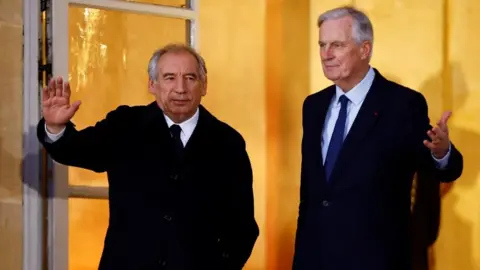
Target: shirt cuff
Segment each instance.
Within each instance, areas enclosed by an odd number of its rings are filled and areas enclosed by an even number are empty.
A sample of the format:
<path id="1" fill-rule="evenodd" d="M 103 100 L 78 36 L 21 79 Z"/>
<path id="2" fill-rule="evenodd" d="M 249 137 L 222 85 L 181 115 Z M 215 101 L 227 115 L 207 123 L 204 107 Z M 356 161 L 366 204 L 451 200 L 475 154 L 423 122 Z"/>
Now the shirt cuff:
<path id="1" fill-rule="evenodd" d="M 432 152 L 432 157 L 434 160 L 438 169 L 445 169 L 447 167 L 450 155 L 451 149 L 451 144 L 449 144 L 449 148 L 447 153 L 443 158 L 439 159 L 436 158 Z"/>
<path id="2" fill-rule="evenodd" d="M 63 128 L 59 133 L 55 134 L 50 133 L 47 128 L 46 123 L 45 126 L 45 131 L 47 136 L 46 141 L 46 142 L 50 143 L 54 143 L 55 142 L 62 137 L 64 133 L 66 128 Z"/>

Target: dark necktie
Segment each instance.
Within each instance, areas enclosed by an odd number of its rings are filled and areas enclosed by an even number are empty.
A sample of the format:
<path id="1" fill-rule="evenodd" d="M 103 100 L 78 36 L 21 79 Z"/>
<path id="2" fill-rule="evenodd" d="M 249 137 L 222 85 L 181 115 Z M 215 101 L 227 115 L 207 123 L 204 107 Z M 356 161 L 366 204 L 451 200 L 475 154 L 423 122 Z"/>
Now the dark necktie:
<path id="1" fill-rule="evenodd" d="M 347 114 L 347 107 L 349 99 L 344 95 L 343 95 L 338 99 L 341 104 L 341 108 L 334 129 L 329 145 L 325 162 L 325 167 L 326 177 L 327 181 L 329 181 L 339 153 L 342 147 L 345 135 L 345 129 Z"/>
<path id="2" fill-rule="evenodd" d="M 170 130 L 170 132 L 174 141 L 174 148 L 175 156 L 177 159 L 177 161 L 182 159 L 184 147 L 180 137 L 181 129 L 182 128 L 178 125 L 174 124 L 169 128 Z"/>

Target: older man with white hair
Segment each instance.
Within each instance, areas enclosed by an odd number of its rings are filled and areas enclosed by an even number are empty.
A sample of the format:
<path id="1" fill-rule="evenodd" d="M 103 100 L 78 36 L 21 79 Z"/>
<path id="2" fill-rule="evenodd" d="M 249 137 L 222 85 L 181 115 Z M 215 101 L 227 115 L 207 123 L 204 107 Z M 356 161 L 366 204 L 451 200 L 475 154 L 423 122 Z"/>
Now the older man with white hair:
<path id="1" fill-rule="evenodd" d="M 429 123 L 427 104 L 423 94 L 388 80 L 369 64 L 373 49 L 373 28 L 369 19 L 363 12 L 351 7 L 341 7 L 326 12 L 318 18 L 319 36 L 319 49 L 324 75 L 335 84 L 305 98 L 303 109 L 303 127 L 301 184 L 299 212 L 293 270 L 412 270 L 409 231 L 410 205 L 410 191 L 414 172 L 421 171 L 442 182 L 452 182 L 461 176 L 463 168 L 463 157 L 449 140 L 447 122 L 451 112 L 445 112 L 433 128 Z"/>
<path id="2" fill-rule="evenodd" d="M 39 122 L 37 131 L 39 140 L 54 160 L 65 165 L 78 167 L 108 174 L 109 190 L 109 225 L 106 233 L 103 251 L 98 270 L 142 269 L 147 270 L 188 270 L 209 269 L 214 270 L 241 269 L 249 258 L 259 233 L 259 229 L 254 216 L 253 177 L 245 141 L 240 133 L 214 116 L 200 103 L 207 92 L 207 71 L 204 59 L 191 47 L 180 44 L 172 44 L 161 48 L 153 53 L 148 65 L 148 88 L 155 100 L 149 104 L 140 106 L 119 106 L 96 124 L 78 131 L 70 120 L 79 108 L 80 101 L 70 103 L 70 85 L 61 78 L 53 79 L 43 92 L 43 119 Z"/>

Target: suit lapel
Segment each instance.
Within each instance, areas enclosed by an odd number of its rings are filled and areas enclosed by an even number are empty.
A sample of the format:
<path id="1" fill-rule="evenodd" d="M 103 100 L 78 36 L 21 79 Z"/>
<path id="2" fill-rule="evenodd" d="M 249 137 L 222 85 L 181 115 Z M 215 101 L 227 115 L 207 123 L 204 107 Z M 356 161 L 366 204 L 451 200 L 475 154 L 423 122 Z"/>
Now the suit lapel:
<path id="1" fill-rule="evenodd" d="M 162 110 L 158 106 L 155 101 L 147 106 L 147 113 L 143 121 L 142 127 L 144 128 L 144 132 L 141 134 L 146 134 L 145 142 L 148 142 L 149 149 L 156 150 L 164 156 L 169 157 L 172 153 L 172 139 Z M 208 112 L 201 104 L 199 107 L 199 120 L 194 130 L 185 147 L 185 158 L 191 158 L 193 153 L 197 153 L 202 145 L 205 141 L 205 136 L 209 136 L 208 132 L 211 132 L 211 126 L 215 117 Z"/>
<path id="2" fill-rule="evenodd" d="M 204 138 L 207 134 L 210 129 L 209 126 L 213 117 L 201 104 L 199 107 L 199 118 L 196 126 L 190 138 L 185 146 L 185 150 L 187 161 L 188 163 L 188 158 L 191 158 L 192 154 L 200 152 L 200 148 L 205 141 Z"/>
<path id="3" fill-rule="evenodd" d="M 324 90 L 326 95 L 323 95 L 318 106 L 313 108 L 314 112 L 312 115 L 315 117 L 313 127 L 313 135 L 312 139 L 313 141 L 313 145 L 307 145 L 307 147 L 312 147 L 313 151 L 313 157 L 315 157 L 317 166 L 316 167 L 320 169 L 319 175 L 325 178 L 324 164 L 323 166 L 322 145 L 323 131 L 325 123 L 326 116 L 328 112 L 330 105 L 331 101 L 335 94 L 335 86 L 331 86 Z"/>
<path id="4" fill-rule="evenodd" d="M 168 180 L 169 174 L 169 170 L 172 161 L 170 157 L 173 155 L 173 142 L 163 112 L 159 107 L 155 101 L 146 106 L 145 114 L 142 118 L 140 125 L 141 130 L 136 133 L 140 135 L 140 141 L 141 149 L 138 149 L 140 154 L 151 158 L 144 162 L 150 162 L 152 167 L 159 175 L 159 179 L 163 178 Z M 152 181 L 152 185 L 156 187 L 160 184 L 156 181 Z"/>
<path id="5" fill-rule="evenodd" d="M 143 120 L 142 126 L 144 130 L 141 134 L 145 134 L 143 143 L 151 153 L 155 151 L 155 155 L 163 161 L 159 164 L 169 164 L 171 155 L 173 155 L 173 141 L 169 131 L 168 126 L 162 111 L 158 106 L 156 102 L 151 102 L 147 107 L 147 112 Z"/>
<path id="6" fill-rule="evenodd" d="M 336 162 L 331 181 L 334 182 L 338 177 L 350 160 L 355 156 L 356 148 L 374 127 L 382 113 L 383 104 L 386 104 L 384 95 L 385 95 L 387 89 L 383 89 L 386 81 L 376 69 L 376 73 L 375 78 L 369 91 L 346 137 L 338 158 Z"/>
<path id="7" fill-rule="evenodd" d="M 145 116 L 143 125 L 142 125 L 145 130 L 146 131 L 142 134 L 146 134 L 146 140 L 154 145 L 159 145 L 160 143 L 162 147 L 166 145 L 170 145 L 171 136 L 162 110 L 159 107 L 156 102 L 151 102 L 147 107 L 147 113 Z M 161 152 L 165 152 L 164 148 Z"/>

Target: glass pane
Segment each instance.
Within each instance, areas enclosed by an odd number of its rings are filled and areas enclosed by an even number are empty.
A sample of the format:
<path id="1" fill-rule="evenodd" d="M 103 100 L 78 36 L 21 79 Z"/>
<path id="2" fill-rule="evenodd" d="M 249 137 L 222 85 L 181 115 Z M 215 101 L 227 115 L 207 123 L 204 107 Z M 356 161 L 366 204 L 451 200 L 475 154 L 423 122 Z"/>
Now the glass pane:
<path id="1" fill-rule="evenodd" d="M 121 0 L 124 1 L 142 3 L 153 4 L 167 6 L 179 7 L 184 8 L 188 8 L 190 7 L 188 2 L 190 2 L 187 0 Z"/>
<path id="2" fill-rule="evenodd" d="M 109 214 L 108 205 L 108 200 L 99 200 L 87 199 L 69 198 L 69 270 L 97 270 L 103 248 L 103 243 L 108 225 Z"/>
<path id="3" fill-rule="evenodd" d="M 82 105 L 73 120 L 77 128 L 81 129 L 94 124 L 105 117 L 106 113 L 123 104 L 130 105 L 147 104 L 155 99 L 148 92 L 148 82 L 147 67 L 149 59 L 154 50 L 168 43 L 175 42 L 186 42 L 186 20 L 147 15 L 142 15 L 124 12 L 75 7 L 71 6 L 69 10 L 69 78 L 72 89 L 72 101 L 81 100 Z M 73 185 L 107 186 L 106 174 L 100 174 L 77 168 L 69 168 L 69 183 Z"/>

